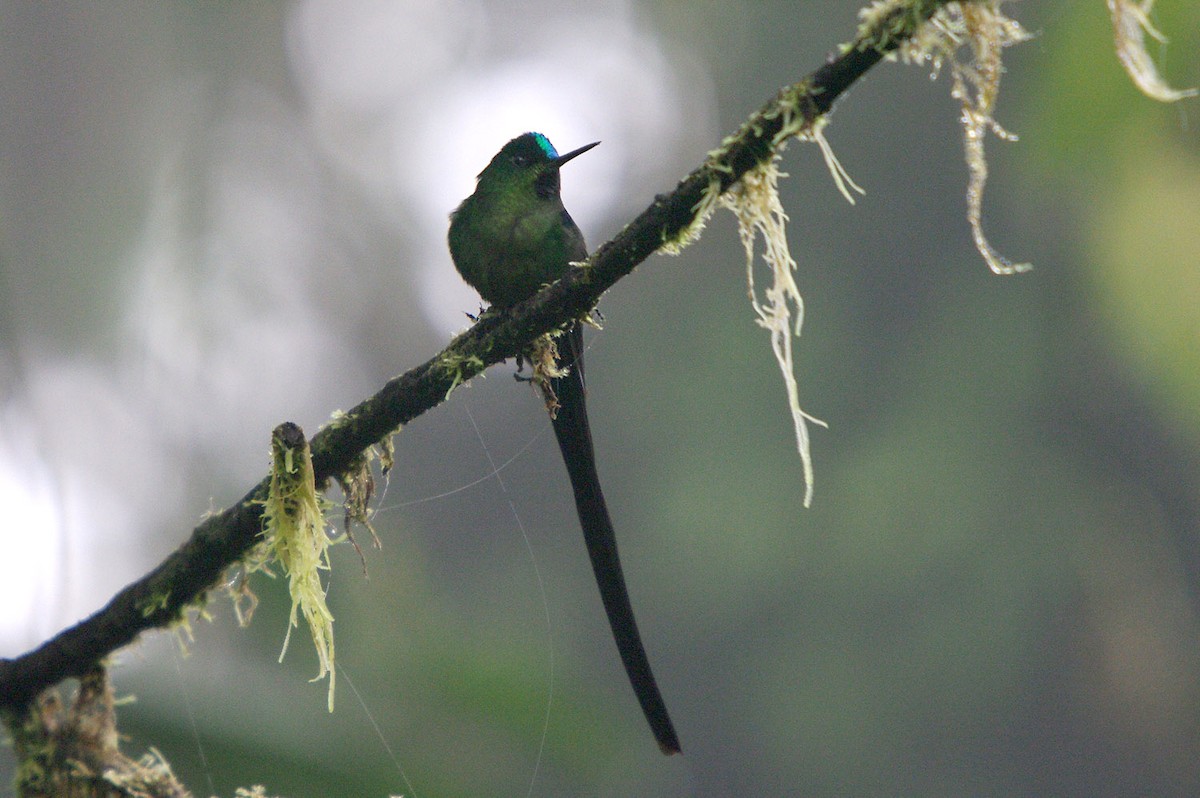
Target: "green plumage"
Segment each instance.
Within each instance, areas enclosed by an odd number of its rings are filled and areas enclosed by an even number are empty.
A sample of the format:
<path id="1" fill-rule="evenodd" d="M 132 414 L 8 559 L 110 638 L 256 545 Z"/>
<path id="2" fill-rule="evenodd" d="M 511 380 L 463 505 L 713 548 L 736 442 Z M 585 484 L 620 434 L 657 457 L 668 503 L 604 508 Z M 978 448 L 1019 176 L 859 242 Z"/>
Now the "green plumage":
<path id="1" fill-rule="evenodd" d="M 448 243 L 458 272 L 492 305 L 505 309 L 533 295 L 543 286 L 563 276 L 570 262 L 582 260 L 588 252 L 581 232 L 561 202 L 559 168 L 565 162 L 595 145 L 590 145 L 560 157 L 543 135 L 529 132 L 507 143 L 478 177 L 477 189 L 452 215 Z"/>

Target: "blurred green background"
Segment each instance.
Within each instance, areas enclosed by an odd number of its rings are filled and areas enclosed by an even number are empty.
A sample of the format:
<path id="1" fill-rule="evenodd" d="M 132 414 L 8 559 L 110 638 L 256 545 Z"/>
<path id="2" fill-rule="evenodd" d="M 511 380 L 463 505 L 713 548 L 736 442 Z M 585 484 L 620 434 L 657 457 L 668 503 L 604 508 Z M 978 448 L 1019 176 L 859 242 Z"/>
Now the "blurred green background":
<path id="1" fill-rule="evenodd" d="M 376 520 L 384 549 L 369 552 L 366 580 L 352 549 L 338 546 L 329 588 L 340 668 L 336 712 L 328 715 L 310 644 L 300 635 L 278 665 L 288 609 L 284 583 L 255 577 L 262 604 L 249 630 L 237 629 L 227 599 L 215 594 L 184 655 L 170 634 L 151 635 L 121 654 L 114 670 L 127 753 L 157 747 L 198 795 L 259 783 L 284 796 L 1196 795 L 1200 780 L 1200 105 L 1163 105 L 1141 96 L 1118 65 L 1103 2 L 1009 5 L 1036 39 L 1008 51 L 998 118 L 1021 142 L 990 141 L 984 227 L 1001 253 L 1035 267 L 1022 277 L 993 277 L 970 244 L 957 105 L 923 67 L 880 64 L 838 104 L 826 136 L 865 194 L 852 208 L 835 191 L 815 146 L 788 148 L 782 192 L 807 315 L 797 363 L 804 408 L 830 424 L 813 432 L 817 498 L 807 511 L 781 381 L 746 300 L 741 246 L 727 213 L 678 258 L 654 257 L 604 297 L 605 329 L 589 337 L 590 407 L 601 467 L 643 636 L 686 753 L 668 761 L 657 752 L 625 679 L 588 568 L 564 473 L 538 401 L 499 367 L 396 436 L 397 462 Z M 601 137 L 605 144 L 564 172 L 566 199 L 593 246 L 613 233 L 782 85 L 802 78 L 852 33 L 857 5 L 845 2 L 309 2 L 0 3 L 0 477 L 7 584 L 0 655 L 14 656 L 89 612 L 180 544 L 206 508 L 232 503 L 265 472 L 270 428 L 290 418 L 309 431 L 432 354 L 478 305 L 456 282 L 444 248 L 445 218 L 495 149 L 526 128 L 540 127 L 564 150 Z M 1161 0 L 1153 18 L 1172 43 L 1150 49 L 1172 86 L 1200 85 L 1200 4 Z M 11 752 L 3 753 L 0 795 L 11 795 Z"/>

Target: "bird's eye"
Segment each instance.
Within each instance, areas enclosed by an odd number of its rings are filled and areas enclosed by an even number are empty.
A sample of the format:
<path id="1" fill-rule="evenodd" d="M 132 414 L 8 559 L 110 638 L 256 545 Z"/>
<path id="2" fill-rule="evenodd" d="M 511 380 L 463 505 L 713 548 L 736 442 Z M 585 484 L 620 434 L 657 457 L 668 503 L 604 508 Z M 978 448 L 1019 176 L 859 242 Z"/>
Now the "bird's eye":
<path id="1" fill-rule="evenodd" d="M 520 154 L 516 154 L 512 156 L 511 161 L 516 167 L 523 167 L 529 165 L 530 160 L 527 156 Z"/>

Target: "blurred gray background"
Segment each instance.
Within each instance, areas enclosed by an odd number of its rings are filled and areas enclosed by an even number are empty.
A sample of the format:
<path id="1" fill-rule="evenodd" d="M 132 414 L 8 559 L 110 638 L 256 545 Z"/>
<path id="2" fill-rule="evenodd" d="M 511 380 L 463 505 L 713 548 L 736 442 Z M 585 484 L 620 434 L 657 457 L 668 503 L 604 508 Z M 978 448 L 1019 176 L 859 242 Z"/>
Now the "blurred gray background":
<path id="1" fill-rule="evenodd" d="M 970 244 L 957 105 L 924 68 L 883 63 L 839 102 L 826 137 L 866 195 L 852 208 L 837 194 L 815 146 L 789 147 L 782 190 L 807 313 L 797 361 L 803 407 L 830 425 L 813 431 L 816 501 L 807 511 L 781 380 L 747 302 L 737 228 L 725 213 L 681 257 L 654 256 L 604 297 L 605 330 L 589 334 L 590 402 L 598 455 L 642 632 L 686 754 L 669 760 L 658 754 L 620 666 L 586 561 L 564 471 L 538 400 L 499 366 L 396 436 L 397 462 L 376 519 L 384 549 L 369 552 L 367 580 L 349 546 L 337 546 L 329 590 L 340 670 L 334 715 L 303 634 L 278 665 L 288 608 L 285 583 L 255 577 L 262 604 L 249 630 L 238 629 L 227 598 L 214 594 L 186 647 L 161 632 L 120 653 L 114 673 L 129 754 L 156 745 L 198 795 L 259 783 L 284 796 L 1193 795 L 1200 791 L 1200 113 L 1196 99 L 1165 107 L 1140 95 L 1119 67 L 1103 2 L 1009 5 L 1037 39 L 1008 51 L 998 118 L 1021 142 L 990 141 L 985 227 L 999 251 L 1036 267 L 1023 277 L 993 277 Z M 0 2 L 0 505 L 5 577 L 0 583 L 0 655 L 14 656 L 88 614 L 182 543 L 205 510 L 234 502 L 265 473 L 270 429 L 288 419 L 310 432 L 439 349 L 480 304 L 453 271 L 444 242 L 448 215 L 497 148 L 526 129 L 542 130 L 564 151 L 600 138 L 604 144 L 564 170 L 564 199 L 594 247 L 616 231 L 777 90 L 815 69 L 855 26 L 855 2 L 304 1 L 300 2 Z M 1200 85 L 1200 4 L 1162 0 L 1153 17 L 1172 44 L 1150 49 L 1173 86 Z M 2 752 L 0 796 L 11 795 L 11 751 Z"/>

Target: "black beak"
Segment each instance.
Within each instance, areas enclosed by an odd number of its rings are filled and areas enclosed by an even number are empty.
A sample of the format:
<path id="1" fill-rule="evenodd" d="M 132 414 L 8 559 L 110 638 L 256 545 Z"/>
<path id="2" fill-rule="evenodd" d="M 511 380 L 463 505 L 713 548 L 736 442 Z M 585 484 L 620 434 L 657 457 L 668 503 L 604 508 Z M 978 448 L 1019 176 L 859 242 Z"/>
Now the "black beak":
<path id="1" fill-rule="evenodd" d="M 550 161 L 556 167 L 560 167 L 567 162 L 593 148 L 602 142 L 597 141 L 583 146 L 566 154 L 557 157 Z"/>

